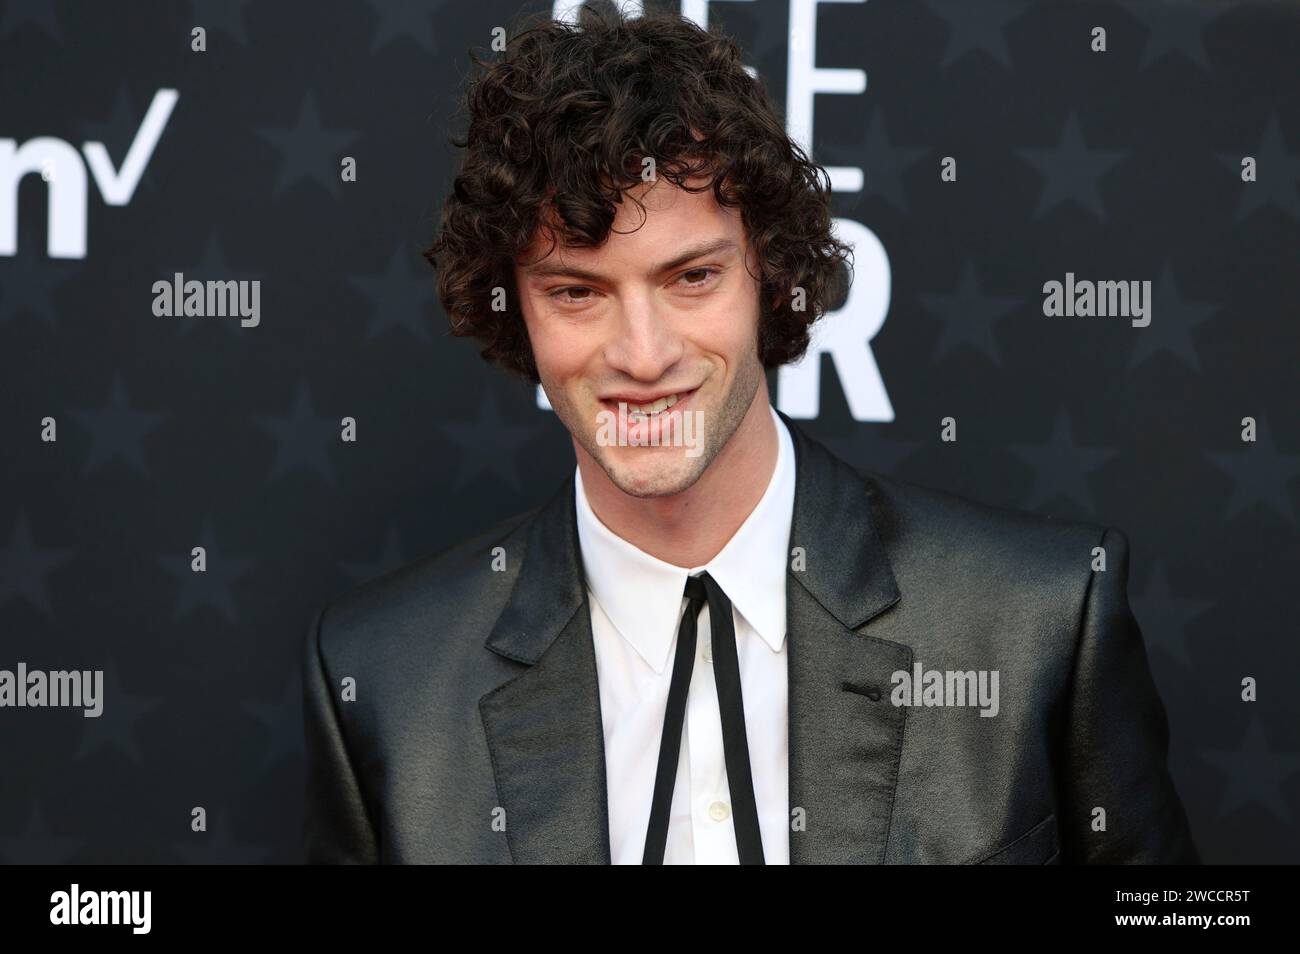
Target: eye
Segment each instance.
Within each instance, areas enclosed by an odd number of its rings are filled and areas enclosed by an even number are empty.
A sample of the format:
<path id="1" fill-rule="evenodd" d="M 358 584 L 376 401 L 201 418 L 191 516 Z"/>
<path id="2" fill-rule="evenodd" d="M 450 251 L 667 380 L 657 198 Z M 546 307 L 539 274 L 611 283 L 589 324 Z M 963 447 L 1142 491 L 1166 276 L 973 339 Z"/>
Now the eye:
<path id="1" fill-rule="evenodd" d="M 685 281 L 684 288 L 697 289 L 707 287 L 712 284 L 716 276 L 721 273 L 721 269 L 709 267 L 696 267 L 680 274 L 679 280 L 686 279 L 690 276 L 704 276 L 693 281 Z"/>
<path id="2" fill-rule="evenodd" d="M 563 304 L 567 303 L 572 304 L 580 304 L 592 300 L 592 289 L 586 286 L 567 286 L 548 293 L 548 297 Z M 585 292 L 586 294 L 579 297 L 569 297 L 570 292 Z"/>
<path id="3" fill-rule="evenodd" d="M 686 289 L 698 290 L 709 287 L 716 282 L 718 276 L 723 270 L 719 268 L 702 266 L 687 270 L 679 275 L 676 282 Z M 546 293 L 548 298 L 562 305 L 580 305 L 594 300 L 595 294 L 594 290 L 587 286 L 565 286 Z"/>

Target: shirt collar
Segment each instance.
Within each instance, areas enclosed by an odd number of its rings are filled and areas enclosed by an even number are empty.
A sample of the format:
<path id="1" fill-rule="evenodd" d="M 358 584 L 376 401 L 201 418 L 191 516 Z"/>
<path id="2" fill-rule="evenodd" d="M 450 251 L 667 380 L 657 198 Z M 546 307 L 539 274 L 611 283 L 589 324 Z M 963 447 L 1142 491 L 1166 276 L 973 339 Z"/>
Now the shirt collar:
<path id="1" fill-rule="evenodd" d="M 666 669 L 679 621 L 687 576 L 707 570 L 731 601 L 736 612 L 747 621 L 774 653 L 782 648 L 786 632 L 786 570 L 795 492 L 794 448 L 788 430 L 774 410 L 770 411 L 778 437 L 778 458 L 767 488 L 757 505 L 720 552 L 704 566 L 687 569 L 669 564 L 643 551 L 610 531 L 590 509 L 579 469 L 575 468 L 575 508 L 580 549 L 589 591 L 617 630 L 657 674 Z"/>

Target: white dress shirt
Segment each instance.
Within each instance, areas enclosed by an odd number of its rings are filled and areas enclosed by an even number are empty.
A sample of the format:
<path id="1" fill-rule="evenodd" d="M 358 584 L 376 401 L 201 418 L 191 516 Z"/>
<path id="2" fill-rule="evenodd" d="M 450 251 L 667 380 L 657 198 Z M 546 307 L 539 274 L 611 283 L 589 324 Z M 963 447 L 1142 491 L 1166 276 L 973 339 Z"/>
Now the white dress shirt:
<path id="1" fill-rule="evenodd" d="M 765 863 L 789 864 L 788 749 L 788 702 L 785 580 L 795 487 L 794 449 L 785 424 L 771 411 L 778 436 L 778 459 L 763 497 L 722 550 L 704 566 L 687 569 L 661 561 L 612 533 L 591 510 L 578 470 L 575 491 L 577 527 L 588 588 L 605 746 L 611 861 L 616 864 L 642 863 L 680 618 L 687 605 L 683 592 L 687 576 L 707 570 L 732 603 L 750 759 Z M 700 610 L 697 641 L 664 859 L 666 864 L 738 864 L 725 760 L 719 707 L 711 660 L 708 604 Z"/>

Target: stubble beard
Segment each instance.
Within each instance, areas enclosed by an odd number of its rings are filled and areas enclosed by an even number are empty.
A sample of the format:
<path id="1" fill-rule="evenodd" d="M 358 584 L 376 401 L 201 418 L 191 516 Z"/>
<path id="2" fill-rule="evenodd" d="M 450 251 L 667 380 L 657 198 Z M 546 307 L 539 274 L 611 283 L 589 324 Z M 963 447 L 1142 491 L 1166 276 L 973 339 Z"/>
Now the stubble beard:
<path id="1" fill-rule="evenodd" d="M 689 408 L 682 413 L 704 412 L 697 434 L 701 440 L 702 452 L 693 457 L 688 455 L 686 446 L 634 447 L 601 446 L 597 441 L 597 420 L 588 421 L 562 389 L 544 388 L 553 409 L 574 438 L 620 491 L 632 497 L 649 498 L 678 494 L 693 486 L 727 445 L 746 416 L 759 387 L 766 383 L 761 363 L 755 353 L 741 368 L 718 406 L 711 409 Z M 624 466 L 619 458 L 629 454 L 655 455 L 655 466 Z"/>

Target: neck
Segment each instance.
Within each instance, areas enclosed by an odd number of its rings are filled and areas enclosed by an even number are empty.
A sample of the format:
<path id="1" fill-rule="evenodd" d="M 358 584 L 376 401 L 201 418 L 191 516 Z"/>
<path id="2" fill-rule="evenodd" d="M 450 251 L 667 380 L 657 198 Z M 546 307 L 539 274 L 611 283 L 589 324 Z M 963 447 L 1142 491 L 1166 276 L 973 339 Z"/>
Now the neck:
<path id="1" fill-rule="evenodd" d="M 590 508 L 607 528 L 642 551 L 675 566 L 691 568 L 705 564 L 723 548 L 757 506 L 774 474 L 778 452 L 778 437 L 771 415 L 766 386 L 759 387 L 742 423 L 697 481 L 681 493 L 644 499 L 626 494 L 613 484 L 598 463 L 574 443 L 579 467 Z"/>

